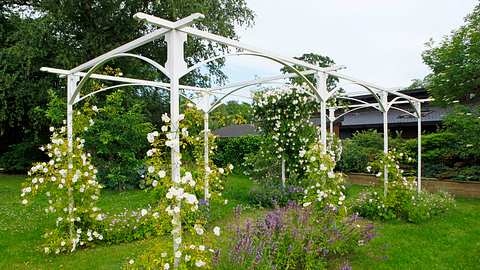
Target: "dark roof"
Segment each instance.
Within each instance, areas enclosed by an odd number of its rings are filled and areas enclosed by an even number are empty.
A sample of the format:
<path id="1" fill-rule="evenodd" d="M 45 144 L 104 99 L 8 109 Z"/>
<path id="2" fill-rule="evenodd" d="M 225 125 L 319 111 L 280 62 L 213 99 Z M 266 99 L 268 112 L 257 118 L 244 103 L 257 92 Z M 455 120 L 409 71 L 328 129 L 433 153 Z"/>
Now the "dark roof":
<path id="1" fill-rule="evenodd" d="M 428 91 L 424 88 L 416 88 L 414 89 L 406 89 L 400 90 L 397 92 L 402 93 L 408 95 L 415 98 L 421 99 L 425 99 L 429 97 L 429 95 Z M 377 102 L 374 97 L 370 93 L 366 92 L 366 93 L 359 94 L 351 96 L 351 97 L 369 102 Z M 397 96 L 393 94 L 389 94 L 389 101 Z"/>
<path id="2" fill-rule="evenodd" d="M 231 125 L 224 127 L 218 129 L 213 131 L 214 134 L 219 137 L 237 137 L 251 135 L 256 135 L 258 134 L 254 125 L 252 124 L 244 124 L 242 125 Z"/>
<path id="3" fill-rule="evenodd" d="M 341 127 L 375 126 L 383 124 L 383 114 L 379 111 L 372 108 L 368 108 L 355 111 L 347 114 L 337 121 L 341 122 Z M 449 109 L 431 106 L 422 106 L 422 124 L 436 124 L 440 122 Z M 406 125 L 413 124 L 417 122 L 416 118 L 406 113 L 392 108 L 388 113 L 388 123 L 394 125 Z M 317 125 L 321 124 L 319 118 L 312 118 L 312 122 Z M 413 113 L 413 110 L 408 106 L 402 106 L 401 108 Z"/>

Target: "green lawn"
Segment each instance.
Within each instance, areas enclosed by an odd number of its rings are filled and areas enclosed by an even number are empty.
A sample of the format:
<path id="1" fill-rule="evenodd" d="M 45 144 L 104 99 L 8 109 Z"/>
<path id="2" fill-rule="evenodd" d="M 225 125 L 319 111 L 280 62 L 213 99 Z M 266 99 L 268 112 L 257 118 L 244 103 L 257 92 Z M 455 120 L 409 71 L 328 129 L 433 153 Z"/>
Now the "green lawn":
<path id="1" fill-rule="evenodd" d="M 378 237 L 364 247 L 359 248 L 355 254 L 346 258 L 355 269 L 480 269 L 480 200 L 468 199 L 457 199 L 457 208 L 448 213 L 423 224 L 417 225 L 400 222 L 376 222 Z M 22 176 L 0 176 L 0 269 L 118 269 L 128 258 L 140 253 L 157 243 L 166 241 L 159 237 L 131 243 L 110 246 L 99 246 L 68 255 L 56 256 L 44 256 L 37 248 L 41 242 L 40 235 L 49 222 L 42 213 L 43 206 L 24 207 L 19 202 L 19 193 Z M 217 223 L 224 225 L 238 221 L 232 220 L 232 208 L 239 203 L 246 203 L 252 183 L 244 177 L 233 176 L 228 179 L 224 195 L 229 201 L 229 205 L 216 207 L 212 212 Z M 100 204 L 103 209 L 111 211 L 119 211 L 123 208 L 135 208 L 144 206 L 152 201 L 149 194 L 141 191 L 119 192 L 104 192 Z M 349 195 L 354 196 L 362 189 L 357 186 L 349 188 Z M 246 215 L 258 215 L 264 211 L 252 209 Z"/>

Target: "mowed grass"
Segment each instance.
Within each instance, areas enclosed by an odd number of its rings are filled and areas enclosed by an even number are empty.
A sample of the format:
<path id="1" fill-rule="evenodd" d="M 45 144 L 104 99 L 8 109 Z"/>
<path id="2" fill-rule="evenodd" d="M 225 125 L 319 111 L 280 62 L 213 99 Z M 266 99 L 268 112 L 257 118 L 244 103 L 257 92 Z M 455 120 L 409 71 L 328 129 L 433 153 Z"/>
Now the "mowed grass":
<path id="1" fill-rule="evenodd" d="M 358 249 L 356 253 L 345 258 L 354 269 L 480 269 L 480 199 L 458 199 L 456 208 L 446 214 L 420 225 L 411 224 L 403 222 L 376 222 L 378 237 L 368 244 Z M 19 196 L 20 186 L 24 176 L 10 176 L 0 175 L 0 269 L 119 269 L 128 260 L 158 244 L 170 245 L 167 238 L 152 238 L 136 242 L 114 245 L 100 245 L 94 248 L 79 251 L 73 254 L 57 256 L 44 256 L 38 248 L 41 242 L 41 234 L 53 222 L 44 215 L 42 203 L 27 207 L 21 205 Z M 253 183 L 243 176 L 230 176 L 227 182 L 224 194 L 229 203 L 212 206 L 212 216 L 216 223 L 225 227 L 240 221 L 233 219 L 233 208 L 238 204 L 247 205 L 249 193 Z M 100 203 L 101 209 L 114 212 L 127 208 L 131 209 L 145 206 L 153 202 L 149 194 L 142 191 L 115 192 L 103 191 Z M 258 216 L 266 211 L 251 207 L 244 215 L 250 217 Z M 361 191 L 362 187 L 354 186 L 349 188 L 348 194 L 353 197 Z M 228 239 L 229 235 L 225 232 L 223 236 Z"/>

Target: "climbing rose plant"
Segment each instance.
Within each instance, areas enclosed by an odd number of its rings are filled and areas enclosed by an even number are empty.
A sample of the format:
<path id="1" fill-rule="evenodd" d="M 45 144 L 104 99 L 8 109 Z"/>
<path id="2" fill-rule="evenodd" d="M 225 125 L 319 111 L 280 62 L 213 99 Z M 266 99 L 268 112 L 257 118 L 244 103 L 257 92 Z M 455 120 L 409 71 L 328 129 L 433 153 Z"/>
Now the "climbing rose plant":
<path id="1" fill-rule="evenodd" d="M 52 134 L 50 143 L 40 149 L 48 154 L 50 161 L 36 163 L 28 172 L 28 176 L 22 187 L 21 199 L 24 205 L 45 196 L 49 205 L 44 209 L 47 215 L 55 217 L 55 227 L 44 234 L 45 242 L 43 249 L 45 253 L 73 252 L 80 246 L 85 246 L 94 241 L 103 240 L 103 235 L 89 227 L 92 222 L 105 218 L 96 206 L 102 186 L 97 182 L 96 175 L 97 171 L 90 161 L 91 156 L 83 151 L 84 140 L 77 137 L 73 141 L 73 151 L 69 153 L 65 127 L 57 129 L 50 127 Z"/>
<path id="2" fill-rule="evenodd" d="M 306 172 L 303 165 L 305 162 L 304 156 L 300 153 L 306 152 L 309 144 L 313 143 L 316 137 L 316 129 L 310 121 L 310 116 L 318 109 L 318 104 L 315 99 L 309 94 L 305 88 L 298 86 L 287 86 L 275 89 L 270 89 L 257 93 L 254 98 L 253 109 L 254 116 L 257 127 L 262 133 L 265 138 L 260 151 L 264 155 L 270 156 L 275 159 L 284 159 L 286 164 L 286 170 L 288 174 L 299 175 L 304 175 Z"/>
<path id="3" fill-rule="evenodd" d="M 195 108 L 193 104 L 188 103 L 184 111 L 184 119 L 180 123 L 180 129 L 188 129 L 188 132 L 182 138 L 182 151 L 187 152 L 189 158 L 193 159 L 190 164 L 185 164 L 186 167 L 192 167 L 192 173 L 198 181 L 195 187 L 195 192 L 199 198 L 202 198 L 210 202 L 212 201 L 227 202 L 222 196 L 224 185 L 226 178 L 233 170 L 233 165 L 229 164 L 224 168 L 218 167 L 212 160 L 217 149 L 216 138 L 212 133 L 208 131 L 208 157 L 207 166 L 205 166 L 205 159 L 204 161 L 205 151 L 204 145 L 205 139 L 203 125 L 199 125 L 203 122 L 203 112 Z M 205 185 L 208 185 L 208 194 L 205 194 Z"/>
<path id="4" fill-rule="evenodd" d="M 339 213 L 345 213 L 344 203 L 345 199 L 344 191 L 345 193 L 344 179 L 343 174 L 334 172 L 335 164 L 335 159 L 329 153 L 323 153 L 323 147 L 319 142 L 312 144 L 308 151 L 301 153 L 306 160 L 305 165 L 306 177 L 302 180 L 301 184 L 304 188 L 303 206 L 307 207 L 313 204 L 322 208 L 327 207 L 343 210 Z"/>
<path id="5" fill-rule="evenodd" d="M 184 269 L 200 268 L 211 269 L 212 258 L 216 252 L 206 238 L 206 221 L 200 218 L 198 192 L 204 190 L 197 188 L 203 177 L 194 178 L 192 172 L 182 169 L 179 181 L 174 183 L 171 174 L 170 152 L 164 150 L 176 146 L 175 138 L 177 134 L 181 139 L 179 144 L 182 149 L 190 139 L 186 126 L 179 130 L 178 134 L 173 133 L 168 125 L 170 118 L 165 114 L 161 117 L 165 125 L 161 126 L 162 133 L 155 131 L 146 135 L 151 147 L 147 153 L 147 171 L 145 183 L 158 193 L 160 207 L 170 216 L 172 226 L 171 233 L 173 250 L 164 248 L 165 246 L 157 247 L 141 256 L 138 260 L 130 259 L 124 268 L 131 269 L 139 268 Z M 186 240 L 181 236 L 185 230 L 190 232 L 192 236 Z M 220 228 L 216 226 L 213 230 L 214 235 L 220 235 Z M 184 114 L 179 118 L 183 120 Z M 181 161 L 181 156 L 177 158 Z"/>

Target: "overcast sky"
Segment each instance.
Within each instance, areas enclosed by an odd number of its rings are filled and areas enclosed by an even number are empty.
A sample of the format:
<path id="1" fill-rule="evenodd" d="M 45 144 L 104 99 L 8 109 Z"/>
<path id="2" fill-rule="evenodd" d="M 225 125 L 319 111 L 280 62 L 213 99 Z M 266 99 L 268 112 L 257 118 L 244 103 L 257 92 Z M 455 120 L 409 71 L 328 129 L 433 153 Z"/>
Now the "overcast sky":
<path id="1" fill-rule="evenodd" d="M 421 54 L 427 41 L 431 38 L 437 41 L 454 29 L 463 24 L 464 17 L 471 12 L 478 1 L 469 0 L 298 0 L 247 0 L 248 6 L 256 12 L 255 25 L 251 28 L 239 30 L 241 42 L 289 56 L 298 56 L 309 51 L 331 57 L 336 63 L 348 67 L 343 73 L 387 87 L 397 87 L 408 86 L 412 79 L 422 78 L 429 73 L 428 67 L 422 63 Z M 273 65 L 265 61 L 242 56 L 233 58 L 227 62 L 226 72 L 230 75 L 230 82 L 267 75 L 278 74 L 279 66 Z"/>

